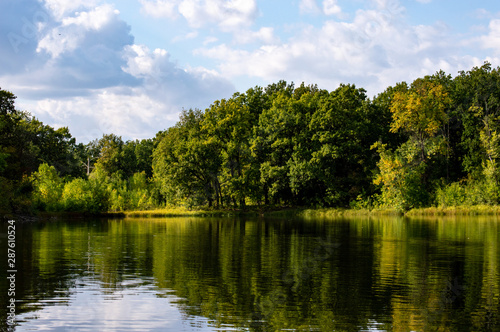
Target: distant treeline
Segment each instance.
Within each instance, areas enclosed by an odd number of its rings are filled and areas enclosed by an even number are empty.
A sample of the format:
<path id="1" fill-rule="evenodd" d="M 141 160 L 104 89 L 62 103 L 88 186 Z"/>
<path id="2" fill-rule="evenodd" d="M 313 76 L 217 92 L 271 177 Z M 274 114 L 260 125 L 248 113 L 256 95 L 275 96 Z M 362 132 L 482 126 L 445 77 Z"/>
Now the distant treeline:
<path id="1" fill-rule="evenodd" d="M 297 87 L 284 81 L 234 94 L 231 98 L 216 101 L 205 110 L 184 110 L 176 125 L 147 140 L 125 141 L 112 133 L 86 144 L 78 144 L 66 128 L 55 129 L 42 123 L 27 113 L 14 109 L 15 94 L 0 89 L 0 212 L 66 211 L 92 212 L 149 209 L 166 206 L 242 208 L 248 205 L 281 205 L 322 207 L 391 208 L 404 211 L 415 207 L 498 204 L 500 197 L 500 70 L 487 63 L 453 77 L 443 72 L 417 79 L 411 84 L 401 82 L 369 100 L 364 89 L 342 84 L 334 91 L 321 90 L 315 85 Z"/>

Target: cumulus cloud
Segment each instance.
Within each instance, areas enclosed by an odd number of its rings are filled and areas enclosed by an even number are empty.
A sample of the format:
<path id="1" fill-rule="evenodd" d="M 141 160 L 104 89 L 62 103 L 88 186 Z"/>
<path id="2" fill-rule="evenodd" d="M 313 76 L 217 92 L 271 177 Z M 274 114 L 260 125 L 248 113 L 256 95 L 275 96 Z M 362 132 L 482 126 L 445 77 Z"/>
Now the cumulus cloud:
<path id="1" fill-rule="evenodd" d="M 497 54 L 500 53 L 500 19 L 492 19 L 489 24 L 489 30 L 488 35 L 481 37 L 481 43 L 483 48 L 488 49 L 494 49 Z"/>
<path id="2" fill-rule="evenodd" d="M 150 50 L 145 46 L 135 44 L 129 25 L 120 18 L 119 11 L 111 4 L 99 4 L 95 1 L 79 1 L 47 0 L 43 3 L 36 0 L 25 0 L 22 7 L 12 0 L 11 7 L 25 25 L 13 26 L 12 31 L 21 37 L 23 42 L 0 52 L 0 57 L 13 62 L 12 70 L 0 70 L 0 81 L 9 82 L 9 86 L 1 85 L 18 95 L 18 106 L 28 110 L 45 123 L 57 126 L 68 126 L 74 136 L 80 140 L 87 141 L 111 132 L 122 136 L 126 139 L 152 137 L 158 131 L 173 125 L 178 119 L 178 114 L 182 108 L 205 108 L 213 101 L 214 96 L 229 97 L 234 91 L 233 85 L 216 73 L 201 67 L 180 68 L 165 49 Z M 10 45 L 9 39 L 0 40 L 1 45 Z M 19 56 L 15 56 L 15 51 L 19 51 Z"/>
<path id="3" fill-rule="evenodd" d="M 399 7 L 391 5 L 386 1 L 381 0 L 376 3 L 382 9 L 372 10 L 359 10 L 351 22 L 327 21 L 319 28 L 310 26 L 302 30 L 301 34 L 297 35 L 282 43 L 262 46 L 253 50 L 246 50 L 223 44 L 208 48 L 198 48 L 198 54 L 218 60 L 221 73 L 230 77 L 247 76 L 257 77 L 269 82 L 283 79 L 316 83 L 325 88 L 334 89 L 341 83 L 354 83 L 367 89 L 369 93 L 374 94 L 399 81 L 405 80 L 410 81 L 422 75 L 431 74 L 441 69 L 454 73 L 463 68 L 469 68 L 479 62 L 476 58 L 467 56 L 459 57 L 458 41 L 453 37 L 445 25 L 441 24 L 430 26 L 412 26 L 404 22 L 399 15 L 393 14 L 389 15 L 386 8 L 395 8 L 401 14 Z"/>
<path id="4" fill-rule="evenodd" d="M 189 108 L 194 107 L 202 108 L 207 106 L 213 101 L 211 96 L 219 94 L 228 95 L 235 89 L 232 85 L 214 71 L 210 71 L 202 68 L 191 68 L 183 69 L 170 60 L 170 55 L 165 49 L 156 49 L 152 51 L 147 47 L 143 45 L 129 45 L 125 51 L 125 57 L 127 61 L 127 65 L 122 70 L 143 81 L 143 87 L 148 91 L 148 95 L 152 96 L 164 103 L 172 105 L 176 105 L 179 109 L 183 107 Z"/>
<path id="5" fill-rule="evenodd" d="M 65 17 L 68 15 L 74 14 L 75 11 L 83 9 L 88 9 L 96 7 L 98 3 L 98 0 L 44 0 L 45 7 L 52 12 L 56 19 L 60 19 Z"/>
<path id="6" fill-rule="evenodd" d="M 337 0 L 324 0 L 323 3 L 323 11 L 325 15 L 334 15 L 339 16 L 342 12 L 342 10 L 340 6 L 338 5 Z"/>
<path id="7" fill-rule="evenodd" d="M 200 28 L 210 24 L 214 24 L 224 31 L 250 26 L 258 16 L 258 10 L 256 0 L 141 0 L 142 8 L 143 12 L 157 18 L 162 17 L 174 19 L 180 15 L 185 18 L 190 26 L 194 28 Z"/>
<path id="8" fill-rule="evenodd" d="M 329 16 L 335 15 L 336 16 L 342 16 L 342 9 L 338 4 L 338 0 L 323 0 L 321 5 L 315 0 L 301 0 L 299 4 L 299 10 L 301 14 L 323 14 Z"/>
<path id="9" fill-rule="evenodd" d="M 59 57 L 62 53 L 74 51 L 77 47 L 81 47 L 86 38 L 96 37 L 96 32 L 101 33 L 108 25 L 115 24 L 123 25 L 119 18 L 119 12 L 110 5 L 103 5 L 86 12 L 79 12 L 74 16 L 63 18 L 61 24 L 53 29 L 43 38 L 38 42 L 37 52 L 45 51 L 55 58 Z M 127 35 L 129 30 L 125 27 L 124 31 Z"/>
<path id="10" fill-rule="evenodd" d="M 170 61 L 167 51 L 157 49 L 151 52 L 145 46 L 133 45 L 127 50 L 127 67 L 123 69 L 146 82 L 142 85 L 135 87 L 113 87 L 91 91 L 88 95 L 62 98 L 45 98 L 38 101 L 31 108 L 35 114 L 47 122 L 59 126 L 68 126 L 75 137 L 82 141 L 86 142 L 99 137 L 106 133 L 115 133 L 127 139 L 134 139 L 151 138 L 158 132 L 174 125 L 179 119 L 179 112 L 184 108 L 206 108 L 213 100 L 213 95 L 225 93 L 227 97 L 234 91 L 232 85 L 212 71 L 201 68 L 192 68 L 185 70 L 178 68 Z"/>
<path id="11" fill-rule="evenodd" d="M 132 76 L 124 72 L 121 68 L 125 63 L 123 56 L 124 47 L 133 43 L 134 39 L 130 32 L 130 27 L 119 17 L 119 13 L 111 5 L 103 5 L 84 11 L 74 13 L 59 20 L 51 15 L 46 27 L 39 34 L 36 38 L 36 47 L 30 58 L 19 60 L 25 68 L 10 73 L 6 73 L 10 83 L 17 88 L 18 93 L 28 98 L 43 94 L 48 95 L 77 95 L 87 93 L 86 89 L 95 89 L 119 85 L 135 85 L 139 82 Z"/>
<path id="12" fill-rule="evenodd" d="M 114 84 L 93 89 L 87 89 L 85 95 L 59 96 L 55 98 L 43 98 L 31 106 L 32 112 L 46 122 L 62 126 L 68 126 L 74 136 L 83 141 L 87 141 L 100 137 L 104 133 L 114 133 L 122 136 L 126 139 L 131 139 L 153 137 L 155 133 L 174 125 L 178 120 L 179 111 L 185 108 L 203 108 L 208 106 L 213 100 L 214 95 L 230 96 L 234 91 L 234 87 L 230 83 L 215 72 L 200 68 L 181 69 L 170 58 L 170 54 L 164 49 L 151 50 L 143 45 L 130 44 L 125 46 L 121 55 L 123 59 L 123 65 L 120 70 L 123 75 L 128 75 L 141 82 L 135 86 Z"/>
<path id="13" fill-rule="evenodd" d="M 178 120 L 179 111 L 185 108 L 206 108 L 213 100 L 213 95 L 224 95 L 228 97 L 234 91 L 234 87 L 215 72 L 200 68 L 181 69 L 172 62 L 169 55 L 165 50 L 157 49 L 151 51 L 143 45 L 128 45 L 123 56 L 127 60 L 123 71 L 143 81 L 140 86 L 132 87 L 121 87 L 117 86 L 90 91 L 88 95 L 62 98 L 44 98 L 32 105 L 34 113 L 50 123 L 69 127 L 73 135 L 83 141 L 87 141 L 100 137 L 104 133 L 114 133 L 122 136 L 126 139 L 137 139 L 153 137 L 155 133 L 174 125 Z"/>
<path id="14" fill-rule="evenodd" d="M 96 92 L 88 96 L 58 99 L 50 98 L 39 100 L 34 107 L 34 113 L 52 123 L 67 126 L 71 129 L 72 134 L 82 141 L 88 141 L 101 137 L 103 133 L 114 133 L 130 138 L 146 138 L 151 137 L 151 129 L 161 130 L 161 124 L 167 125 L 172 123 L 173 119 L 177 117 L 178 110 L 169 108 L 165 105 L 158 102 L 136 88 L 123 91 L 116 89 L 105 90 Z"/>

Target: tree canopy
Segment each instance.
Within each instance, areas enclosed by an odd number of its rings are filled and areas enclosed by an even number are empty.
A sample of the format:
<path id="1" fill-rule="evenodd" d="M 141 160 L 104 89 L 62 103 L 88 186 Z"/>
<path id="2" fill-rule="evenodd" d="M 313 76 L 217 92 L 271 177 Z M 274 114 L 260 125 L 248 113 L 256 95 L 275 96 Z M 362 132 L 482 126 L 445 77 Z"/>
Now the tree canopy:
<path id="1" fill-rule="evenodd" d="M 405 210 L 420 206 L 464 204 L 497 204 L 500 198 L 500 70 L 487 63 L 462 72 L 454 78 L 441 71 L 408 83 L 400 82 L 370 99 L 364 89 L 351 84 L 342 84 L 332 92 L 305 83 L 299 86 L 283 81 L 237 93 L 226 99 L 216 100 L 204 110 L 183 110 L 177 124 L 146 140 L 125 141 L 111 132 L 86 144 L 77 143 L 66 127 L 54 129 L 24 111 L 16 110 L 14 93 L 0 89 L 0 182 L 7 193 L 0 202 L 0 211 L 35 209 L 89 211 L 117 210 L 174 205 L 243 208 L 248 205 L 275 205 L 329 207 L 387 207 Z"/>

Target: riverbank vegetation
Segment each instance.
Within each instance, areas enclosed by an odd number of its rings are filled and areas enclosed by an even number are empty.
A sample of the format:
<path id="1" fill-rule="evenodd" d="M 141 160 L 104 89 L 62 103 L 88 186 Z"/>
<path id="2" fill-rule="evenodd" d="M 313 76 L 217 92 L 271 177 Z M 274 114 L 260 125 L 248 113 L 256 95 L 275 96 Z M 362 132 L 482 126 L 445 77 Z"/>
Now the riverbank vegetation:
<path id="1" fill-rule="evenodd" d="M 364 89 L 351 85 L 341 85 L 333 91 L 281 81 L 264 87 L 255 87 L 226 99 L 218 100 L 204 110 L 183 110 L 176 125 L 158 133 L 154 138 L 126 142 L 112 132 L 87 144 L 77 143 L 66 127 L 56 129 L 44 124 L 28 113 L 14 108 L 15 94 L 0 88 L 0 211 L 15 213 L 53 212 L 62 211 L 97 213 L 104 211 L 120 211 L 166 209 L 243 210 L 250 206 L 290 206 L 407 212 L 413 209 L 431 208 L 426 211 L 459 211 L 496 211 L 500 197 L 500 70 L 487 63 L 453 77 L 443 72 L 417 79 L 410 84 L 401 82 L 370 99 Z"/>

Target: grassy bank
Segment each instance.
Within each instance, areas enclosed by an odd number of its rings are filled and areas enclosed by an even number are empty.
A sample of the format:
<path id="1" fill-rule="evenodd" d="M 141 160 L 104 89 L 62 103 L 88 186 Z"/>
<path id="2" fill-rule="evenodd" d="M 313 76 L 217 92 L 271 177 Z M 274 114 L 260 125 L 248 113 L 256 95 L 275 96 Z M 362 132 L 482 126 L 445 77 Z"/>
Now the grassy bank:
<path id="1" fill-rule="evenodd" d="M 142 211 L 128 211 L 124 212 L 125 216 L 130 218 L 141 217 L 167 217 L 190 216 L 210 216 L 214 217 L 241 216 L 292 217 L 315 218 L 333 218 L 344 217 L 367 216 L 401 216 L 403 213 L 390 209 L 365 210 L 356 209 L 324 208 L 308 208 L 281 206 L 268 206 L 264 207 L 250 206 L 243 209 L 221 209 L 217 210 L 211 209 L 188 209 L 180 207 L 176 207 L 159 209 Z"/>
<path id="2" fill-rule="evenodd" d="M 456 216 L 491 215 L 500 215 L 500 206 L 496 205 L 475 205 L 473 206 L 462 206 L 440 207 L 432 207 L 416 209 L 413 209 L 405 213 L 405 215 L 410 217 L 431 216 Z"/>
<path id="3" fill-rule="evenodd" d="M 141 210 L 125 211 L 124 213 L 125 217 L 129 218 L 144 217 L 169 217 L 192 216 L 198 216 L 202 217 L 207 216 L 230 216 L 232 211 L 216 210 L 210 210 L 198 209 L 196 210 L 179 207 L 173 207 L 171 208 L 165 208 L 150 210 Z"/>
<path id="4" fill-rule="evenodd" d="M 500 215 L 500 206 L 479 205 L 473 206 L 439 207 L 431 207 L 415 209 L 406 212 L 402 212 L 395 209 L 352 209 L 330 208 L 317 208 L 283 207 L 276 206 L 268 207 L 248 207 L 244 209 L 224 209 L 220 210 L 198 209 L 188 209 L 179 207 L 142 211 L 130 211 L 122 213 L 127 217 L 165 217 L 188 216 L 206 216 L 219 217 L 251 215 L 257 216 L 276 217 L 329 218 L 349 217 L 392 216 L 420 217 L 429 216 L 453 216 L 492 215 Z"/>
<path id="5" fill-rule="evenodd" d="M 167 217 L 190 216 L 198 216 L 202 217 L 206 216 L 217 217 L 242 216 L 244 215 L 255 216 L 296 216 L 304 209 L 281 206 L 249 206 L 242 209 L 226 208 L 228 209 L 190 209 L 182 207 L 173 207 L 149 210 L 124 211 L 124 215 L 131 218 L 138 217 Z"/>
<path id="6" fill-rule="evenodd" d="M 412 218 L 421 217 L 448 216 L 487 216 L 500 215 L 500 206 L 482 205 L 476 205 L 472 206 L 438 207 L 432 207 L 413 209 L 404 213 L 395 209 L 352 209 L 330 208 L 306 208 L 283 206 L 249 206 L 243 209 L 190 209 L 182 207 L 173 207 L 149 210 L 140 210 L 117 212 L 110 212 L 95 214 L 72 212 L 40 212 L 33 215 L 17 215 L 7 214 L 3 215 L 4 219 L 12 219 L 32 221 L 47 219 L 75 219 L 91 217 L 106 218 L 145 218 L 150 217 L 154 218 L 177 217 L 224 217 L 247 216 L 291 218 L 296 217 L 309 219 L 316 218 L 330 219 L 345 217 L 366 217 L 403 216 Z"/>
<path id="7" fill-rule="evenodd" d="M 345 217 L 379 216 L 395 216 L 416 217 L 439 216 L 487 216 L 500 215 L 500 206 L 496 205 L 475 205 L 473 206 L 463 206 L 441 207 L 430 207 L 414 209 L 404 212 L 393 209 L 375 209 L 371 210 L 365 209 L 309 209 L 299 212 L 300 216 L 313 218 L 314 217 L 326 218 Z"/>

